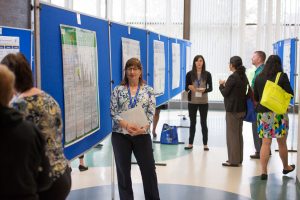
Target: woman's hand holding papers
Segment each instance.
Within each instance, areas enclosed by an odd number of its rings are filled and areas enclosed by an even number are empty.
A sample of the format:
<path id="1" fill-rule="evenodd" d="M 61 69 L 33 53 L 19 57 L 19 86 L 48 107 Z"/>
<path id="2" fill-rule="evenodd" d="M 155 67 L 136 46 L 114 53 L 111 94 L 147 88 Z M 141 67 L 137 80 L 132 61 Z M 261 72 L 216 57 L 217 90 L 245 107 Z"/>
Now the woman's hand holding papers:
<path id="1" fill-rule="evenodd" d="M 149 125 L 141 127 L 136 126 L 138 125 L 128 123 L 127 130 L 131 136 L 135 136 L 143 134 L 146 134 L 147 129 L 150 127 Z"/>

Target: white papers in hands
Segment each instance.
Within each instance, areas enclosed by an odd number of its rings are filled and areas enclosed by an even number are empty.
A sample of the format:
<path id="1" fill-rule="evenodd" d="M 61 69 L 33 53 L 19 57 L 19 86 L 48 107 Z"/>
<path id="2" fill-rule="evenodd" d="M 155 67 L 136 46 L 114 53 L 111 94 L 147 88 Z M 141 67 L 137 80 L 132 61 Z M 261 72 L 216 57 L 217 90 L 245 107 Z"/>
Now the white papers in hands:
<path id="1" fill-rule="evenodd" d="M 137 106 L 133 108 L 123 112 L 120 114 L 121 118 L 122 118 L 126 121 L 131 124 L 134 124 L 138 126 L 139 127 L 144 127 L 149 124 L 147 117 L 143 108 L 139 105 L 137 105 Z M 127 130 L 123 128 L 123 132 L 124 134 L 128 134 L 128 132 Z"/>

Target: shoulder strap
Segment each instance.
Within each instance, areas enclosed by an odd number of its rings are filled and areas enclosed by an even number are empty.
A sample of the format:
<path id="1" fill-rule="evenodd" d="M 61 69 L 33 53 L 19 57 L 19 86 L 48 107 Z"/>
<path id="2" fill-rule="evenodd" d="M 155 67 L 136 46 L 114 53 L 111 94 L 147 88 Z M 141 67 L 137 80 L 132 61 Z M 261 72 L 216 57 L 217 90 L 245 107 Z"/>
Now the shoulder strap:
<path id="1" fill-rule="evenodd" d="M 278 84 L 279 79 L 281 74 L 281 72 L 278 72 L 276 76 L 275 83 L 276 84 Z"/>

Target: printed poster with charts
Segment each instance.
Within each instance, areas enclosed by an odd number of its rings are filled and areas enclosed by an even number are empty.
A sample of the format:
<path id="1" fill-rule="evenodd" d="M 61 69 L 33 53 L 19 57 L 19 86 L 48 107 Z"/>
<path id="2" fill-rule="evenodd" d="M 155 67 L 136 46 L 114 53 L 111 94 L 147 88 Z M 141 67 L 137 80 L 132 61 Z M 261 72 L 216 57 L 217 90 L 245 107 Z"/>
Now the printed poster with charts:
<path id="1" fill-rule="evenodd" d="M 140 42 L 136 40 L 125 38 L 123 37 L 121 38 L 122 42 L 122 62 L 123 68 L 122 66 L 123 74 L 124 76 L 125 63 L 126 65 L 127 60 L 134 57 L 139 59 L 140 61 Z"/>
<path id="2" fill-rule="evenodd" d="M 65 113 L 65 141 L 67 146 L 79 139 L 100 129 L 100 115 L 98 87 L 98 59 L 96 33 L 93 31 L 83 29 L 64 25 L 60 25 L 62 46 L 63 68 L 64 95 Z"/>
<path id="3" fill-rule="evenodd" d="M 20 50 L 20 38 L 18 37 L 4 36 L 0 36 L 0 62 L 7 54 L 12 53 L 18 53 Z"/>
<path id="4" fill-rule="evenodd" d="M 180 85 L 180 45 L 176 43 L 172 43 L 172 89 L 175 89 L 179 87 Z"/>
<path id="5" fill-rule="evenodd" d="M 165 89 L 165 57 L 164 46 L 164 42 L 159 41 L 157 40 L 152 41 L 154 42 L 153 47 L 154 45 L 154 82 L 154 92 L 156 96 L 159 96 L 163 94 Z"/>

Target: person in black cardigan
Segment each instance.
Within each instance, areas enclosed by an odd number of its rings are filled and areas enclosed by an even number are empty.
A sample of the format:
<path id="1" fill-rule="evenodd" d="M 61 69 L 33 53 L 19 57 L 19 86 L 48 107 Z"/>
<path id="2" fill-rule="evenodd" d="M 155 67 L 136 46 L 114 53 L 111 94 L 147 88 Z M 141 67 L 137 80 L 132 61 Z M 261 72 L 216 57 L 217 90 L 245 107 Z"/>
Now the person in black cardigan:
<path id="1" fill-rule="evenodd" d="M 34 200 L 40 199 L 38 193 L 49 188 L 53 181 L 47 176 L 50 172 L 50 166 L 45 151 L 45 142 L 41 136 L 41 134 L 33 124 L 24 120 L 22 114 L 14 109 L 9 107 L 9 102 L 13 96 L 15 75 L 4 65 L 0 65 L 0 133 L 1 137 L 0 144 L 0 153 L 2 151 L 0 171 L 0 199 L 11 199 Z"/>
<path id="2" fill-rule="evenodd" d="M 258 133 L 257 133 L 262 140 L 262 146 L 260 152 L 260 159 L 262 170 L 261 179 L 265 181 L 268 177 L 267 172 L 267 168 L 268 162 L 270 155 L 270 149 L 272 138 L 277 138 L 277 142 L 278 144 L 280 157 L 282 161 L 283 167 L 282 174 L 287 174 L 295 169 L 295 165 L 288 165 L 288 154 L 286 141 L 289 125 L 289 121 L 287 112 L 284 114 L 277 114 L 265 107 L 258 103 L 256 108 L 257 116 L 257 121 Z M 256 79 L 254 85 L 254 99 L 258 102 L 260 102 L 267 79 L 275 83 L 275 79 L 278 72 L 282 72 L 278 82 L 278 85 L 282 88 L 288 93 L 293 95 L 293 91 L 286 73 L 283 73 L 283 71 L 280 57 L 276 55 L 272 55 L 268 57 L 268 58 L 264 68 L 262 72 Z"/>
<path id="3" fill-rule="evenodd" d="M 202 131 L 204 150 L 208 151 L 209 149 L 207 145 L 208 137 L 207 119 L 208 107 L 208 97 L 207 93 L 212 91 L 212 80 L 210 72 L 206 71 L 206 66 L 204 58 L 201 54 L 194 57 L 192 70 L 187 73 L 186 78 L 186 82 L 185 89 L 188 93 L 188 110 L 190 119 L 189 144 L 185 148 L 185 150 L 190 150 L 193 148 L 193 144 L 195 133 L 197 113 L 198 109 L 200 113 L 200 119 Z"/>
<path id="4" fill-rule="evenodd" d="M 246 93 L 248 80 L 245 74 L 245 67 L 243 66 L 242 59 L 238 56 L 234 56 L 230 58 L 229 69 L 233 72 L 228 78 L 226 82 L 224 80 L 220 80 L 219 83 L 220 84 L 219 89 L 223 96 L 224 97 L 224 101 L 226 113 L 226 133 L 228 156 L 228 160 L 221 165 L 225 166 L 234 167 L 238 167 L 242 163 L 243 159 L 243 137 L 242 133 L 243 121 L 246 111 Z"/>

